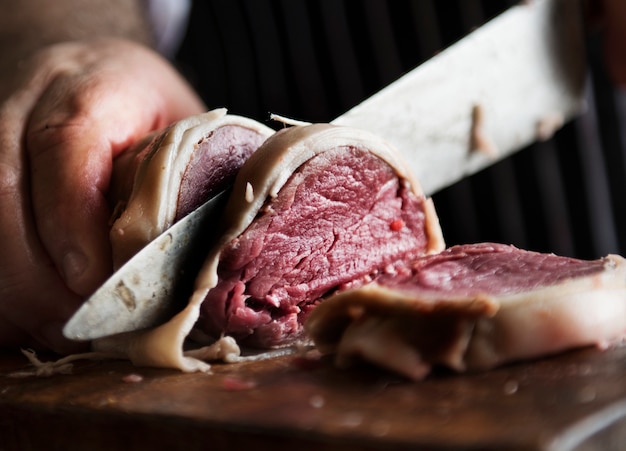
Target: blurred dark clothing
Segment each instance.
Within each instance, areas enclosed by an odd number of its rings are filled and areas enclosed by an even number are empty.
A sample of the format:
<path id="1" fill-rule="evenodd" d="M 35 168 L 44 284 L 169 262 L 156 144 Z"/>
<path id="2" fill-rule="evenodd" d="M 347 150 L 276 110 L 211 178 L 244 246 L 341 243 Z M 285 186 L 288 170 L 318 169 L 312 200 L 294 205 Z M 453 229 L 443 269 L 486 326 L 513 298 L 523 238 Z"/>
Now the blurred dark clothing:
<path id="1" fill-rule="evenodd" d="M 456 0 L 443 2 L 428 0 L 196 0 L 192 7 L 188 31 L 176 60 L 211 108 L 225 106 L 232 112 L 267 122 L 270 112 L 311 122 L 328 122 L 515 3 L 503 0 Z M 611 86 L 603 69 L 596 36 L 589 34 L 589 74 L 587 94 L 588 110 L 579 118 L 565 126 L 551 140 L 533 145 L 481 172 L 433 195 L 447 245 L 491 241 L 517 245 L 522 248 L 583 258 L 594 258 L 611 253 L 626 254 L 626 211 L 621 204 L 626 195 L 626 158 L 621 125 L 626 108 L 622 95 Z"/>

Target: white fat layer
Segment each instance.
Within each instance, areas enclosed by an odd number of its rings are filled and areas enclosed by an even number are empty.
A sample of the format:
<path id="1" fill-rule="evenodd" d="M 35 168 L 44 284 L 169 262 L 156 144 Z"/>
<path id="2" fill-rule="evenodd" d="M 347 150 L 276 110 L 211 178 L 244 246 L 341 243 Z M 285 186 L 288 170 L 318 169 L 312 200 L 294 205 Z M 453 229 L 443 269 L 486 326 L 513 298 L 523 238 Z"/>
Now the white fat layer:
<path id="1" fill-rule="evenodd" d="M 492 368 L 507 362 L 544 356 L 577 347 L 593 345 L 601 347 L 626 338 L 626 288 L 621 287 L 567 293 L 547 299 L 539 296 L 530 295 L 525 303 L 517 302 L 508 306 L 503 306 L 495 317 L 477 320 L 475 332 L 465 358 L 469 369 L 482 370 Z"/>
<path id="2" fill-rule="evenodd" d="M 296 125 L 301 126 L 311 125 L 311 123 L 306 121 L 297 120 L 297 119 L 290 118 L 273 113 L 269 115 L 271 120 L 279 122 L 285 125 L 289 125 L 292 126 Z"/>
<path id="3" fill-rule="evenodd" d="M 211 366 L 204 360 L 218 360 L 231 361 L 240 355 L 240 349 L 234 340 L 230 337 L 224 337 L 212 344 L 186 353 L 183 350 L 184 341 L 198 318 L 200 306 L 207 292 L 195 292 L 186 308 L 165 324 L 148 330 L 126 333 L 103 338 L 95 341 L 93 345 L 94 350 L 111 354 L 130 359 L 133 364 L 140 366 L 171 368 L 179 369 L 184 372 L 193 372 L 198 371 L 209 372 Z"/>
<path id="4" fill-rule="evenodd" d="M 341 368 L 350 366 L 355 358 L 361 359 L 403 375 L 414 380 L 421 380 L 431 371 L 431 363 L 423 359 L 418 348 L 413 346 L 397 334 L 397 324 L 389 318 L 371 316 L 350 323 L 345 330 L 336 350 L 335 361 L 336 365 Z"/>

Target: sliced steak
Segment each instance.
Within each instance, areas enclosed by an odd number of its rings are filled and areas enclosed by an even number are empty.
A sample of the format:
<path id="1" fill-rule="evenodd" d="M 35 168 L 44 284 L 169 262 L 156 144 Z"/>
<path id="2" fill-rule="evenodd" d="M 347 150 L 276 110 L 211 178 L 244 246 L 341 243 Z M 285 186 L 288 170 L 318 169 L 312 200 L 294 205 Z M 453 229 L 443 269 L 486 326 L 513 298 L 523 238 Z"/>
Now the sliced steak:
<path id="1" fill-rule="evenodd" d="M 305 328 L 322 353 L 336 353 L 338 365 L 347 365 L 355 359 L 364 359 L 415 379 L 425 378 L 433 365 L 444 365 L 458 371 L 489 369 L 508 362 L 544 356 L 571 348 L 595 344 L 600 346 L 626 338 L 626 259 L 612 255 L 599 260 L 587 261 L 527 251 L 500 244 L 485 243 L 452 247 L 438 254 L 418 258 L 408 270 L 390 274 L 382 274 L 371 284 L 335 295 L 325 300 L 310 316 Z"/>
<path id="2" fill-rule="evenodd" d="M 156 133 L 123 154 L 115 162 L 112 186 L 112 202 L 116 205 L 110 237 L 113 249 L 114 267 L 119 267 L 144 246 L 178 220 L 233 183 L 236 173 L 247 159 L 273 131 L 269 128 L 253 120 L 233 115 L 228 115 L 225 109 L 218 109 L 177 122 L 161 132 Z"/>
<path id="3" fill-rule="evenodd" d="M 264 143 L 239 171 L 225 214 L 226 228 L 221 244 L 208 257 L 197 283 L 199 290 L 209 290 L 202 304 L 198 328 L 213 337 L 228 335 L 247 345 L 261 348 L 280 347 L 304 339 L 302 323 L 323 296 L 368 282 L 382 273 L 394 273 L 418 257 L 441 250 L 444 246 L 439 224 L 430 199 L 425 198 L 417 182 L 411 178 L 395 150 L 381 139 L 363 131 L 323 124 L 296 126 L 278 132 Z"/>

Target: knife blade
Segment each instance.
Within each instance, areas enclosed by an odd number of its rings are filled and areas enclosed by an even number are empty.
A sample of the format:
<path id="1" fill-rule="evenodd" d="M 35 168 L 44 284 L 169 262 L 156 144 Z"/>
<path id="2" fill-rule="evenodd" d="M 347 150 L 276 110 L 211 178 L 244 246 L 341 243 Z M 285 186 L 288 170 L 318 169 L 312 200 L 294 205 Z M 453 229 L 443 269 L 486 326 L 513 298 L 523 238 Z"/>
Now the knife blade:
<path id="1" fill-rule="evenodd" d="M 333 121 L 331 123 L 370 130 L 394 144 L 401 152 L 428 195 L 464 177 L 479 170 L 555 130 L 582 109 L 585 72 L 585 53 L 580 3 L 572 0 L 535 0 L 512 7 Z M 186 299 L 180 292 L 183 286 L 189 288 L 200 265 L 187 252 L 195 251 L 199 260 L 209 247 L 198 240 L 205 227 L 210 227 L 221 200 L 211 201 L 179 222 L 147 246 L 120 269 L 80 307 L 64 328 L 65 337 L 77 340 L 88 340 L 156 325 L 168 319 L 177 309 L 175 299 Z M 497 156 L 472 151 L 472 143 L 481 146 L 497 151 Z"/>
<path id="2" fill-rule="evenodd" d="M 168 320 L 171 316 L 184 307 L 183 303 L 187 301 L 195 277 L 210 246 L 215 242 L 219 219 L 219 213 L 224 206 L 229 190 L 220 193 L 180 220 L 152 241 L 115 272 L 101 287 L 92 294 L 70 319 L 63 329 L 64 337 L 75 340 L 89 340 L 157 325 Z"/>
<path id="3" fill-rule="evenodd" d="M 581 2 L 569 0 L 535 0 L 523 2 L 510 8 L 336 119 L 331 123 L 366 129 L 384 138 L 400 150 L 425 193 L 429 195 L 503 158 L 533 142 L 547 137 L 567 121 L 582 111 L 586 58 Z"/>

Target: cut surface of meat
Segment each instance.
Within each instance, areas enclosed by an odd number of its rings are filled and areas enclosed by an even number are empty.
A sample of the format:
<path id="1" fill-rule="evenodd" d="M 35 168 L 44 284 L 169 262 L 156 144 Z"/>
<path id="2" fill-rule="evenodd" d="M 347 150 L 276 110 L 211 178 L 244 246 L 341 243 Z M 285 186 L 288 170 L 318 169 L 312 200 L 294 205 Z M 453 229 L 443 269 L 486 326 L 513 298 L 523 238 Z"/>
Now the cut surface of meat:
<path id="1" fill-rule="evenodd" d="M 250 155 L 260 146 L 267 136 L 257 130 L 234 124 L 220 126 L 211 132 L 197 143 L 197 148 L 183 173 L 180 186 L 175 221 L 180 219 L 190 213 L 205 201 L 232 185 L 237 172 Z"/>
<path id="2" fill-rule="evenodd" d="M 413 290 L 420 294 L 431 292 L 436 296 L 439 292 L 445 296 L 474 297 L 483 295 L 498 296 L 527 292 L 534 289 L 556 284 L 562 281 L 586 276 L 601 272 L 606 266 L 606 260 L 588 261 L 548 254 L 524 251 L 512 246 L 494 243 L 480 243 L 470 245 L 454 246 L 438 254 L 427 256 L 416 260 L 409 266 L 412 271 L 397 275 L 382 275 L 377 279 L 378 283 L 387 287 L 393 287 L 409 292 Z"/>
<path id="3" fill-rule="evenodd" d="M 113 251 L 114 267 L 118 268 L 144 246 L 178 220 L 233 183 L 236 173 L 246 160 L 273 132 L 270 128 L 250 119 L 228 114 L 225 109 L 219 109 L 184 119 L 151 136 L 117 158 L 114 165 L 111 202 L 116 204 L 110 236 Z"/>
<path id="4" fill-rule="evenodd" d="M 509 362 L 540 357 L 576 347 L 617 342 L 626 337 L 626 261 L 621 257 L 613 255 L 598 260 L 588 261 L 521 250 L 512 246 L 490 243 L 453 246 L 439 254 L 418 258 L 409 270 L 392 275 L 383 273 L 371 284 L 328 297 L 310 316 L 305 328 L 322 352 L 336 354 L 338 364 L 346 365 L 357 359 L 364 359 L 415 379 L 424 378 L 434 365 L 443 365 L 458 371 L 489 369 Z"/>
<path id="5" fill-rule="evenodd" d="M 392 148 L 364 132 L 330 126 L 295 127 L 279 132 L 267 141 L 244 166 L 238 176 L 232 198 L 240 212 L 233 219 L 234 226 L 216 252 L 208 260 L 210 290 L 201 308 L 199 327 L 211 336 L 230 335 L 246 345 L 263 348 L 283 346 L 303 339 L 302 325 L 310 312 L 324 295 L 368 282 L 380 273 L 395 272 L 408 261 L 444 247 L 439 228 L 430 200 L 423 196 L 418 185 L 405 176 Z M 279 186 L 266 180 L 281 180 Z M 241 217 L 249 218 L 242 224 Z"/>
<path id="6" fill-rule="evenodd" d="M 367 278 L 388 265 L 401 264 L 423 254 L 428 239 L 422 231 L 424 226 L 423 198 L 417 197 L 397 176 L 392 168 L 367 152 L 351 148 L 338 148 L 311 159 L 289 179 L 277 197 L 269 202 L 251 225 L 222 251 L 219 270 L 220 282 L 208 295 L 203 308 L 203 325 L 214 334 L 226 333 L 242 339 L 253 334 L 255 344 L 262 346 L 281 344 L 289 338 L 296 338 L 303 320 L 312 304 L 326 293 Z M 405 225 L 396 229 L 391 226 L 398 221 Z"/>

